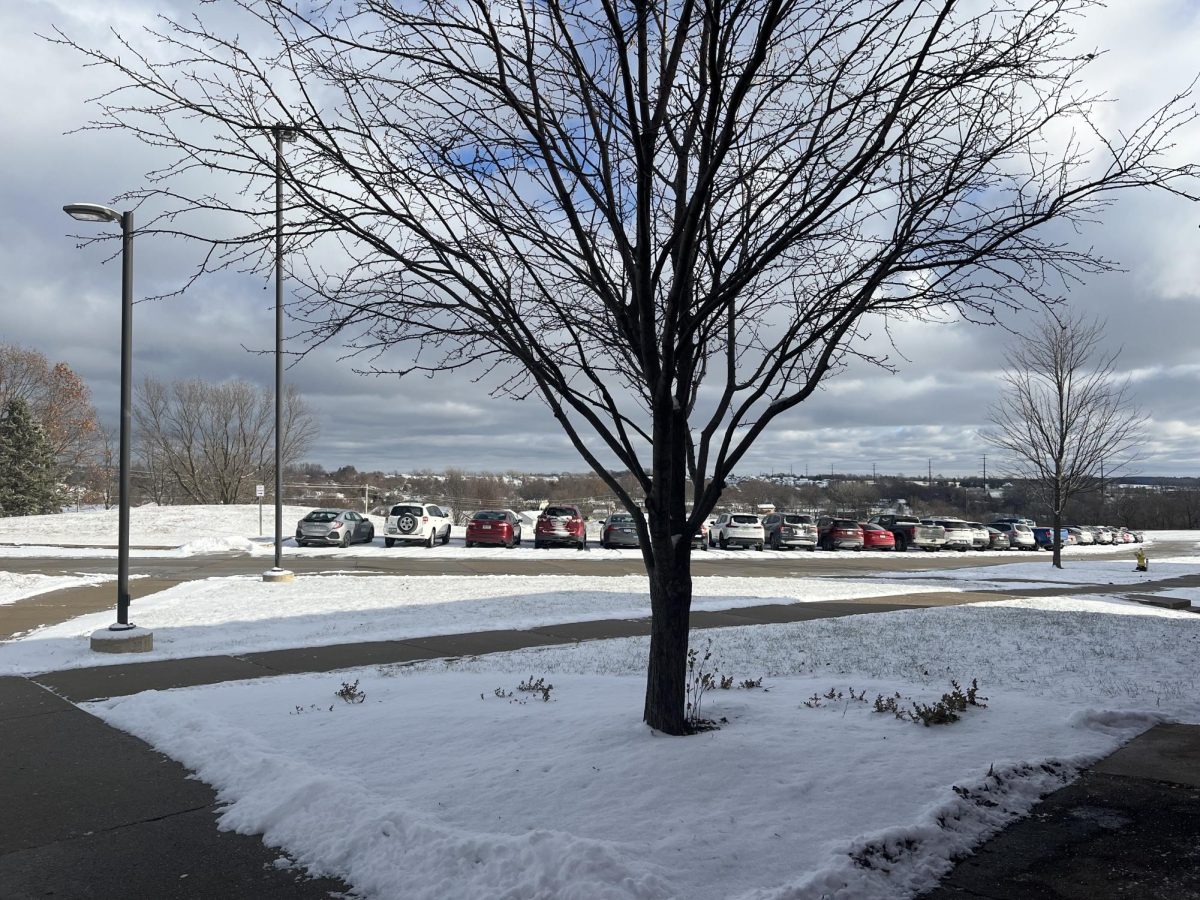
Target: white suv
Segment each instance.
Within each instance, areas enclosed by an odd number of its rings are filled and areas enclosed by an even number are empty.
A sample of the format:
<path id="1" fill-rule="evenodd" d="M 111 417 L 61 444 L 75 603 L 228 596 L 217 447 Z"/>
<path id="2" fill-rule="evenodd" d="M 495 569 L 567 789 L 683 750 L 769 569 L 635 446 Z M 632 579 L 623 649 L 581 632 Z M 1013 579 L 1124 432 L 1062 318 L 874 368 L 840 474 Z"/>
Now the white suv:
<path id="1" fill-rule="evenodd" d="M 387 517 L 384 532 L 385 547 L 392 548 L 397 541 L 418 542 L 432 548 L 437 541 L 447 545 L 450 538 L 452 522 L 452 515 L 450 511 L 433 504 L 416 501 L 405 501 L 392 506 Z"/>
<path id="2" fill-rule="evenodd" d="M 759 517 L 753 514 L 721 513 L 710 528 L 708 538 L 709 546 L 718 545 L 722 550 L 733 545 L 752 546 L 759 551 L 764 550 L 764 529 Z"/>

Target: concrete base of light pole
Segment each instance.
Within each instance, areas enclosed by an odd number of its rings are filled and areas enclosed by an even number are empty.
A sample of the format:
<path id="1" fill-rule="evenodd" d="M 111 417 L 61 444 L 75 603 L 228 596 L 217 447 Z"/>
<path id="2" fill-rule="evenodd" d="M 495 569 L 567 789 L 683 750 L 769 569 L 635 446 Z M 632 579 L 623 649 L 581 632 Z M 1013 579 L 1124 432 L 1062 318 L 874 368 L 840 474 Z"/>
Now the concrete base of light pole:
<path id="1" fill-rule="evenodd" d="M 116 624 L 107 628 L 99 629 L 90 635 L 91 651 L 106 653 L 132 653 L 147 652 L 153 650 L 153 631 L 139 627 Z"/>
<path id="2" fill-rule="evenodd" d="M 272 568 L 263 574 L 262 579 L 265 582 L 289 582 L 294 580 L 294 573 L 289 570 L 278 568 Z"/>

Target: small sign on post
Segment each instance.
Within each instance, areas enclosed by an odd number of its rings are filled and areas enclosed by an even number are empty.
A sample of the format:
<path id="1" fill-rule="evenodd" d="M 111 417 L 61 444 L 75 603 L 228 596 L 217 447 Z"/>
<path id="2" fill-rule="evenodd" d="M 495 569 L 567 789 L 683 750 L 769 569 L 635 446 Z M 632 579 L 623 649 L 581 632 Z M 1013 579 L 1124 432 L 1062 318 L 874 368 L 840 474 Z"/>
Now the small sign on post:
<path id="1" fill-rule="evenodd" d="M 256 484 L 255 493 L 258 499 L 260 526 L 260 537 L 263 533 L 263 522 L 262 501 L 265 494 L 265 486 L 262 484 Z"/>

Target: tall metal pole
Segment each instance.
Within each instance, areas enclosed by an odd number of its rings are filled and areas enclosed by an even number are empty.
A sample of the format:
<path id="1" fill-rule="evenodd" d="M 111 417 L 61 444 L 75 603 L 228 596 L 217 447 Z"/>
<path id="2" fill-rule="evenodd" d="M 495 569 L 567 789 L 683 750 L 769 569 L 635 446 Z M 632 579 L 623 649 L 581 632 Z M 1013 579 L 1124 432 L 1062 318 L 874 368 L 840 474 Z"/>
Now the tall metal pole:
<path id="1" fill-rule="evenodd" d="M 273 130 L 275 149 L 276 207 L 275 262 L 275 493 L 274 569 L 282 570 L 282 517 L 283 461 L 282 444 L 283 422 L 282 406 L 283 398 L 283 360 L 282 353 L 283 331 L 283 256 L 282 159 L 283 129 L 277 126 Z"/>
<path id="2" fill-rule="evenodd" d="M 129 618 L 130 486 L 131 430 L 131 396 L 133 247 L 134 220 L 132 210 L 121 214 L 122 240 L 122 300 L 119 451 L 119 498 L 117 602 L 117 626 L 130 629 Z"/>

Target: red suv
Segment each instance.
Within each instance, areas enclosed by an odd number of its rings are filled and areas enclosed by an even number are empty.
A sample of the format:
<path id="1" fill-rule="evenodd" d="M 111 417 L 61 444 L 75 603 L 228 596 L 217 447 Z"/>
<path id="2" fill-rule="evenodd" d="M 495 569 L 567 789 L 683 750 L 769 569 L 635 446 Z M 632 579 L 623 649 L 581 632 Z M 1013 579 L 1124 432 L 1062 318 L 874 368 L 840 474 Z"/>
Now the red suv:
<path id="1" fill-rule="evenodd" d="M 536 522 L 534 547 L 538 549 L 555 544 L 575 545 L 578 550 L 584 550 L 586 546 L 586 522 L 578 507 L 567 505 L 551 505 L 542 511 Z"/>
<path id="2" fill-rule="evenodd" d="M 817 522 L 818 540 L 818 546 L 824 550 L 847 549 L 862 550 L 864 543 L 864 538 L 862 529 L 856 520 L 830 517 L 823 517 Z"/>

